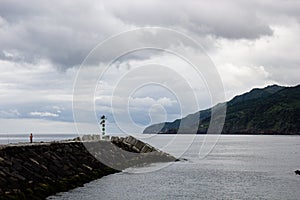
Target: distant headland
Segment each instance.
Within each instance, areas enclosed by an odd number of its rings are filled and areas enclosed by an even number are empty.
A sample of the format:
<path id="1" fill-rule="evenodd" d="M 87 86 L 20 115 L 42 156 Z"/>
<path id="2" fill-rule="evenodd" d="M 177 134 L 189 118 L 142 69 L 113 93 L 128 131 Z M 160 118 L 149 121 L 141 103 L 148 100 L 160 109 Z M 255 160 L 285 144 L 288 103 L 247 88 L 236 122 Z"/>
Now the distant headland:
<path id="1" fill-rule="evenodd" d="M 272 134 L 295 135 L 300 135 L 300 85 L 292 87 L 285 87 L 276 85 L 272 85 L 261 89 L 256 88 L 244 94 L 236 96 L 232 100 L 225 102 L 227 105 L 227 112 L 222 134 Z M 181 133 L 196 134 L 191 129 L 195 124 L 199 123 L 197 134 L 206 134 L 208 129 L 211 117 L 211 113 L 212 107 L 189 115 L 181 119 L 177 119 L 172 122 L 161 123 L 152 125 L 146 128 L 142 133 L 149 134 L 176 134 L 180 126 Z M 212 108 L 217 109 L 220 103 Z"/>

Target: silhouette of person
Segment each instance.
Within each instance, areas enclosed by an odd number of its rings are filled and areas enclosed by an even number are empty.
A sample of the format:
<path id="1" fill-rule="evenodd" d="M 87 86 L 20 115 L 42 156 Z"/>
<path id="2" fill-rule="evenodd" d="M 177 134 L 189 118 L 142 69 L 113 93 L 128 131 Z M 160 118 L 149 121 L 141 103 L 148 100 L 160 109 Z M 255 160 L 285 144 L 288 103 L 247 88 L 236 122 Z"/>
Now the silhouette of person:
<path id="1" fill-rule="evenodd" d="M 30 143 L 34 142 L 33 141 L 33 135 L 34 134 L 30 133 Z"/>

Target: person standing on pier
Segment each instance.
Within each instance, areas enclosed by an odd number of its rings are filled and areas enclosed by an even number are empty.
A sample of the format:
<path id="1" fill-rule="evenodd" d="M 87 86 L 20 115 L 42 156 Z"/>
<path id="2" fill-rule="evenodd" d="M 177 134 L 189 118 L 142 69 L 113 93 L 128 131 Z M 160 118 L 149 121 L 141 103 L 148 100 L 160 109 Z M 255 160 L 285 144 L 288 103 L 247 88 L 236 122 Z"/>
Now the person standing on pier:
<path id="1" fill-rule="evenodd" d="M 34 134 L 30 133 L 30 143 L 34 142 L 33 141 L 33 135 Z"/>

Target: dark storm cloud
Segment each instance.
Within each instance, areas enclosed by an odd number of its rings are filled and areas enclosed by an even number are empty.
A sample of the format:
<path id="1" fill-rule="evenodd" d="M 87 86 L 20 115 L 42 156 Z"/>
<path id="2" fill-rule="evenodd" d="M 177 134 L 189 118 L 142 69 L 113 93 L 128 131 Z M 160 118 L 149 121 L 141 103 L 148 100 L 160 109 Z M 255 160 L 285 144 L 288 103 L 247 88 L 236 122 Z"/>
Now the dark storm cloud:
<path id="1" fill-rule="evenodd" d="M 258 16 L 253 7 L 249 7 L 247 2 L 239 3 L 239 1 L 191 1 L 187 2 L 183 1 L 163 1 L 155 0 L 145 4 L 145 2 L 139 1 L 132 1 L 124 5 L 120 3 L 122 1 L 112 1 L 116 3 L 109 7 L 116 16 L 130 24 L 134 24 L 139 26 L 143 26 L 147 25 L 152 26 L 157 26 L 183 28 L 198 34 L 209 34 L 221 37 L 235 39 L 245 38 L 254 39 L 264 35 L 271 35 L 272 31 L 269 25 Z"/>
<path id="2" fill-rule="evenodd" d="M 30 0 L 25 2 L 9 1 L 0 1 L 0 41 L 2 54 L 1 59 L 10 59 L 19 55 L 18 61 L 22 58 L 24 62 L 31 62 L 42 59 L 48 60 L 57 65 L 64 67 L 68 67 L 80 64 L 91 49 L 98 43 L 112 34 L 119 32 L 121 27 L 124 28 L 122 22 L 115 18 L 105 11 L 101 5 L 92 3 L 88 4 L 70 1 L 56 2 L 54 3 Z M 7 58 L 3 55 L 3 51 L 8 52 L 12 56 Z"/>
<path id="3" fill-rule="evenodd" d="M 1 59 L 9 60 L 14 59 L 17 61 L 32 62 L 41 59 L 46 59 L 59 66 L 68 67 L 80 64 L 91 49 L 97 44 L 113 34 L 138 26 L 160 26 L 173 28 L 198 35 L 210 35 L 223 38 L 234 39 L 256 39 L 265 35 L 272 35 L 273 31 L 270 25 L 271 21 L 278 16 L 285 16 L 299 18 L 299 2 L 295 1 L 234 1 L 230 0 L 220 1 L 160 1 L 156 0 L 152 1 L 130 1 L 125 3 L 122 1 L 109 1 L 105 2 L 97 1 L 82 2 L 78 1 L 44 1 L 30 0 L 26 1 L 0 0 L 0 29 Z M 11 57 L 8 57 L 2 52 L 11 53 Z"/>

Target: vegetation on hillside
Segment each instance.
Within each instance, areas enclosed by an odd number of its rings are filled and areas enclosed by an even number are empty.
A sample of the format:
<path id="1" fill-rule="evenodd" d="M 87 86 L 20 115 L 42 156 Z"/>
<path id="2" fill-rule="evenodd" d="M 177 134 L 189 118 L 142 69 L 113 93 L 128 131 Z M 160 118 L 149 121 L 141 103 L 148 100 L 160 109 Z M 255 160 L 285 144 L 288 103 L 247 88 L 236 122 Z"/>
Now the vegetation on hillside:
<path id="1" fill-rule="evenodd" d="M 235 97 L 227 103 L 227 112 L 224 127 L 222 133 L 227 134 L 300 134 L 300 85 L 293 87 L 284 87 L 276 85 L 272 85 L 262 89 L 254 89 L 247 93 Z M 211 117 L 211 109 L 207 109 L 190 115 L 182 119 L 178 119 L 173 122 L 162 123 L 149 126 L 144 131 L 144 133 L 177 133 L 179 126 L 182 133 L 194 133 L 197 131 L 190 127 L 195 127 L 195 124 L 198 124 L 197 134 L 203 134 L 207 132 Z"/>

